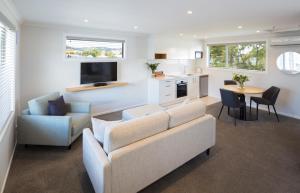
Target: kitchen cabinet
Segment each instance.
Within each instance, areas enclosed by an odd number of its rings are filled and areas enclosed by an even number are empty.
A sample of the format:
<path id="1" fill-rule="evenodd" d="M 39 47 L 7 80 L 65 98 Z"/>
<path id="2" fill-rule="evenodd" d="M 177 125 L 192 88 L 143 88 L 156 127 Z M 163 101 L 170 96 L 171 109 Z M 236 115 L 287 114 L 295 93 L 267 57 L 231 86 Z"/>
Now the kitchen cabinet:
<path id="1" fill-rule="evenodd" d="M 158 79 L 152 78 L 148 80 L 148 103 L 151 104 L 164 104 L 173 102 L 176 98 L 176 86 L 175 79 L 169 78 L 171 79 L 166 78 L 162 79 Z"/>

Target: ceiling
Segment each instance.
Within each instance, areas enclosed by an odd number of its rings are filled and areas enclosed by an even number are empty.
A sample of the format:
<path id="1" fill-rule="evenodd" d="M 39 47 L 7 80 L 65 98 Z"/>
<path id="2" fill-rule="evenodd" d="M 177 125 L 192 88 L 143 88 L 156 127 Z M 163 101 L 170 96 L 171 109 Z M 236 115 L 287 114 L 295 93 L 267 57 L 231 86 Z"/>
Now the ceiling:
<path id="1" fill-rule="evenodd" d="M 95 28 L 119 30 L 153 34 L 163 33 L 168 34 L 175 34 L 183 36 L 193 36 L 199 38 L 206 38 L 220 36 L 242 35 L 259 33 L 257 30 L 261 33 L 265 30 L 270 29 L 274 26 L 280 28 L 299 27 L 300 23 L 300 0 L 12 0 L 23 18 L 25 22 L 32 22 L 71 25 L 84 27 Z M 193 14 L 187 14 L 187 10 L 191 10 Z M 86 18 L 89 22 L 83 22 Z M 242 29 L 237 28 L 242 25 Z"/>

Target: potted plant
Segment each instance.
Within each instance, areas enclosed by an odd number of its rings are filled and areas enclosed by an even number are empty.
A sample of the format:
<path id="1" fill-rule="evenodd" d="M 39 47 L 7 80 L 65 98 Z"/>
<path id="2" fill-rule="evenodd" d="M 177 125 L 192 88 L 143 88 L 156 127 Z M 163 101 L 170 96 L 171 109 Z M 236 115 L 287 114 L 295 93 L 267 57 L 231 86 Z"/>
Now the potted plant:
<path id="1" fill-rule="evenodd" d="M 233 77 L 232 79 L 238 83 L 241 89 L 245 87 L 244 86 L 245 82 L 249 81 L 249 80 L 248 76 L 240 74 L 235 73 L 234 72 Z"/>
<path id="2" fill-rule="evenodd" d="M 159 63 L 146 63 L 146 64 L 150 70 L 151 70 L 152 74 L 153 75 L 157 69 L 157 68 L 159 65 Z"/>

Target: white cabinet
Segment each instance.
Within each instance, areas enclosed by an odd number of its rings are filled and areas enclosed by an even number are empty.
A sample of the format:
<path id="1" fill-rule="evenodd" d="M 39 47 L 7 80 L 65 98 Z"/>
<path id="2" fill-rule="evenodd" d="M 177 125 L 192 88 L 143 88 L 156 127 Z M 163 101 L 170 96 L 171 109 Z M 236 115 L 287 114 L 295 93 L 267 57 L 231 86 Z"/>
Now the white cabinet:
<path id="1" fill-rule="evenodd" d="M 200 94 L 199 80 L 199 76 L 195 75 L 191 76 L 183 76 L 171 77 L 167 77 L 163 79 L 158 79 L 152 78 L 148 80 L 148 103 L 151 104 L 163 104 L 165 105 L 177 103 L 181 102 L 188 98 L 190 99 L 194 99 L 199 98 Z M 187 82 L 187 96 L 177 98 L 177 82 L 181 82 L 182 81 Z"/>
<path id="2" fill-rule="evenodd" d="M 151 78 L 148 82 L 148 103 L 151 104 L 164 104 L 173 102 L 176 98 L 176 86 L 175 79 L 162 79 L 162 80 Z"/>
<path id="3" fill-rule="evenodd" d="M 188 98 L 191 99 L 199 98 L 199 76 L 191 76 L 190 78 L 189 76 L 188 83 Z"/>

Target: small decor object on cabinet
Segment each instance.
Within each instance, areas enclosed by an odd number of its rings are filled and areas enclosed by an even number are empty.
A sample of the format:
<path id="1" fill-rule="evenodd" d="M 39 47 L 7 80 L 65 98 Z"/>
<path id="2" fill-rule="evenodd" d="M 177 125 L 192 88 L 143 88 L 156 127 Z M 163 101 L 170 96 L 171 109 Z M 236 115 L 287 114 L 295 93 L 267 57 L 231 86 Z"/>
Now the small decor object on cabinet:
<path id="1" fill-rule="evenodd" d="M 154 73 L 154 77 L 164 77 L 165 76 L 163 71 L 158 71 Z"/>
<path id="2" fill-rule="evenodd" d="M 167 54 L 165 53 L 155 53 L 154 55 L 155 59 L 167 59 Z"/>
<path id="3" fill-rule="evenodd" d="M 154 76 L 156 70 L 159 65 L 159 63 L 146 63 L 146 64 L 151 71 L 153 76 Z"/>
<path id="4" fill-rule="evenodd" d="M 237 82 L 238 82 L 239 85 L 242 90 L 244 87 L 245 82 L 249 81 L 249 80 L 248 76 L 240 74 L 235 73 L 234 72 L 233 77 L 232 79 Z"/>
<path id="5" fill-rule="evenodd" d="M 195 59 L 202 59 L 203 57 L 203 52 L 201 51 L 195 51 Z"/>

